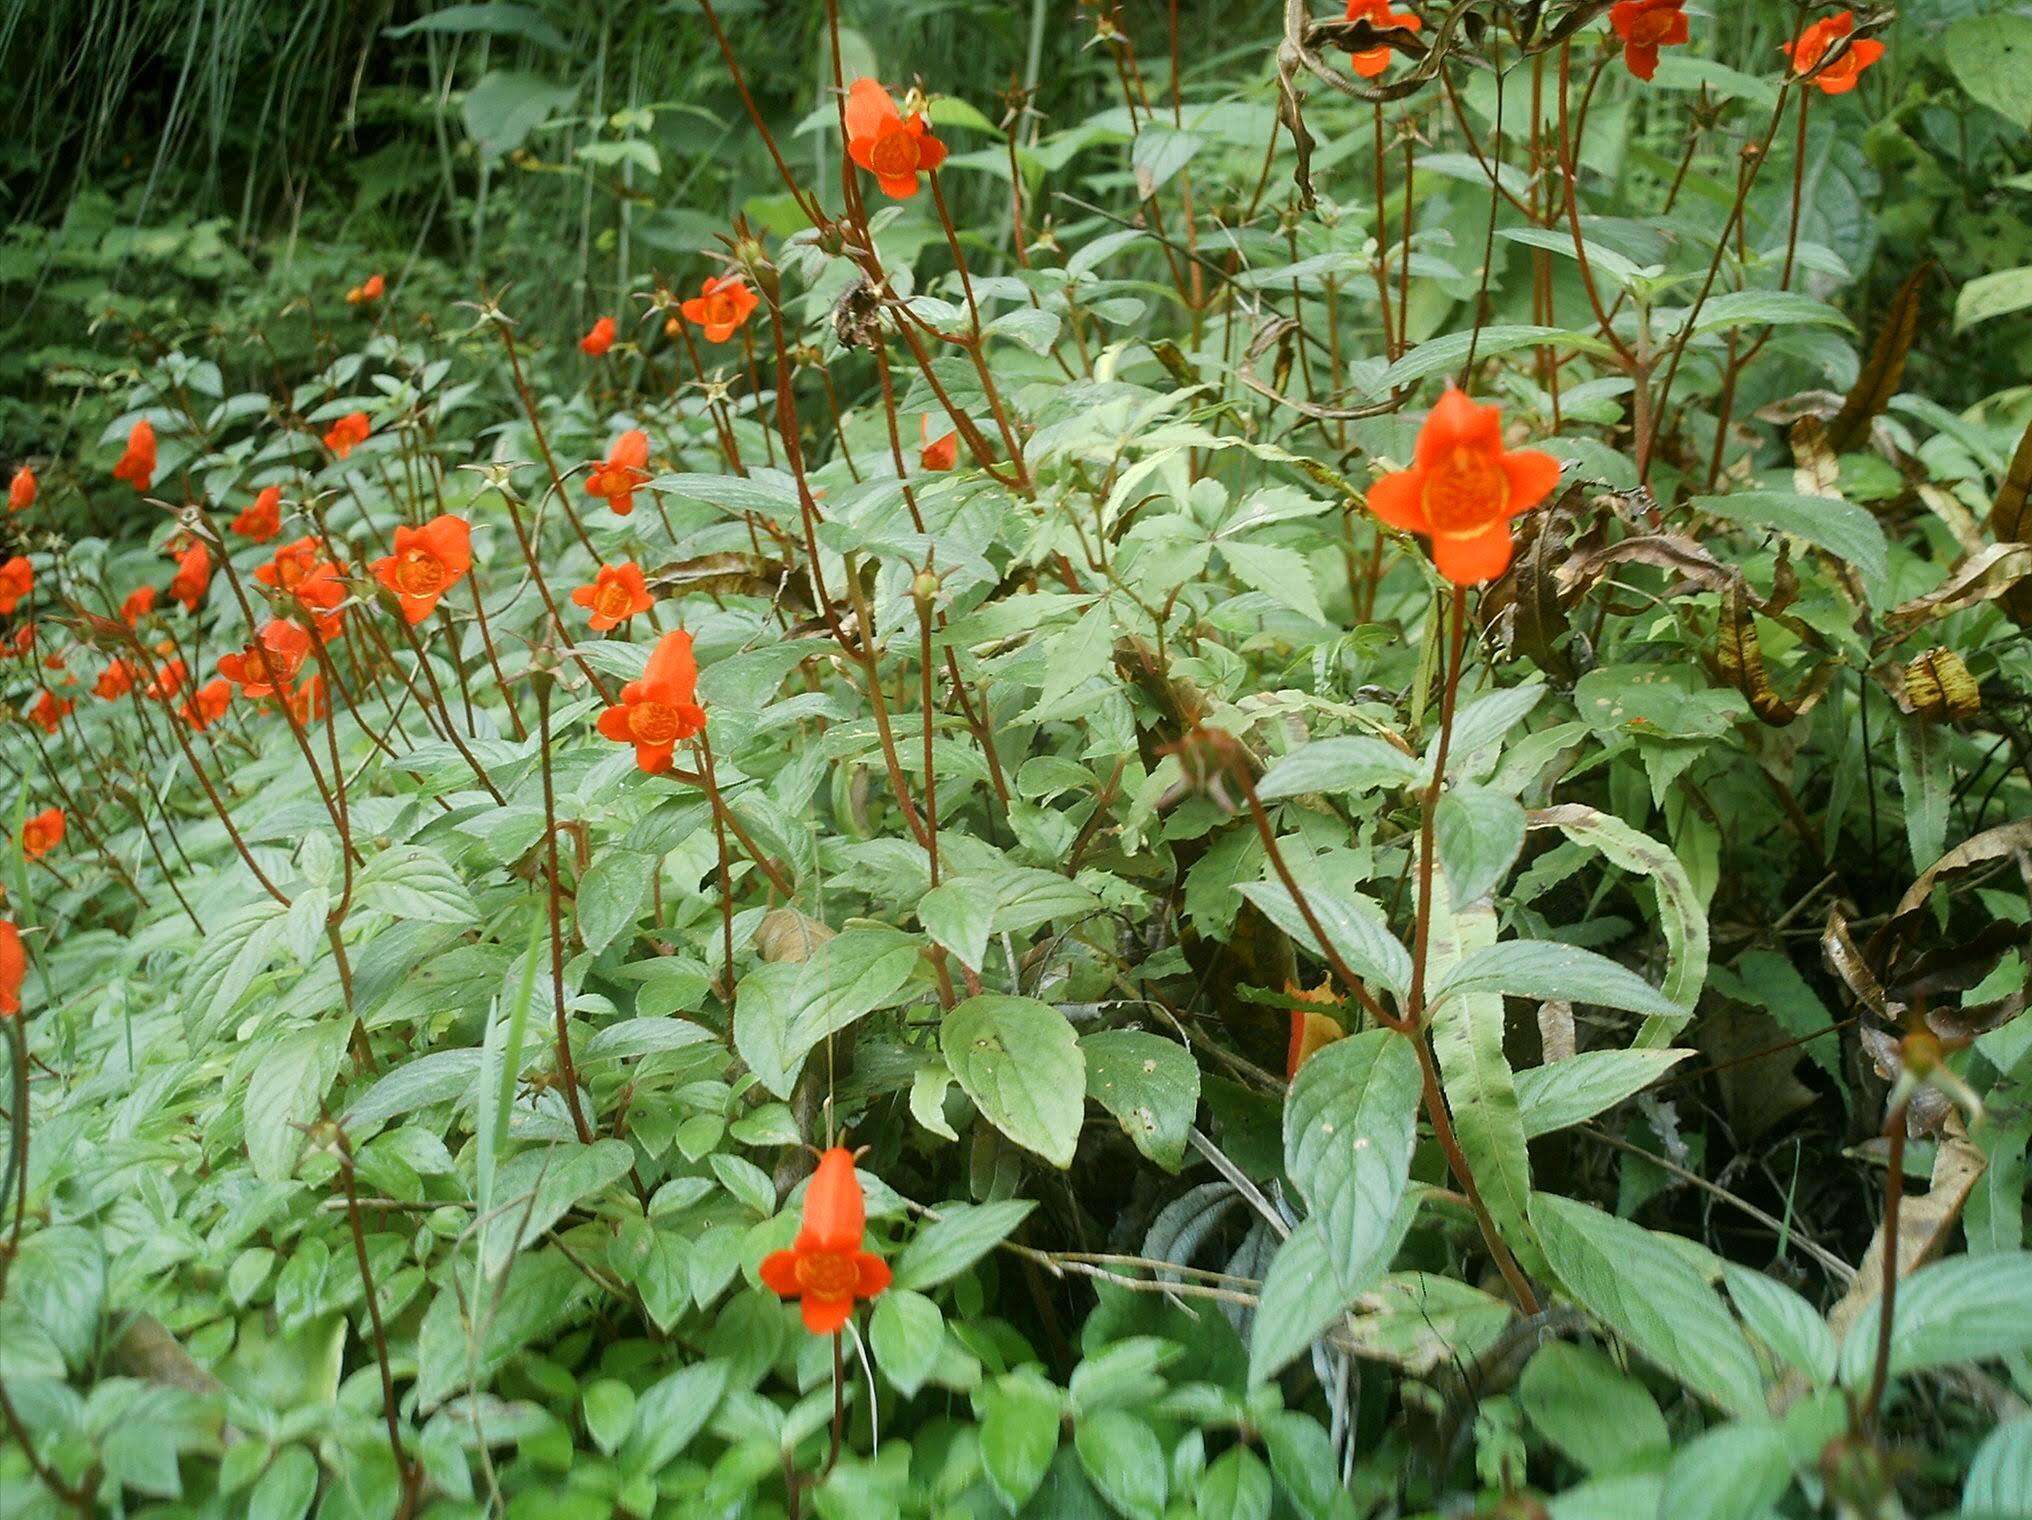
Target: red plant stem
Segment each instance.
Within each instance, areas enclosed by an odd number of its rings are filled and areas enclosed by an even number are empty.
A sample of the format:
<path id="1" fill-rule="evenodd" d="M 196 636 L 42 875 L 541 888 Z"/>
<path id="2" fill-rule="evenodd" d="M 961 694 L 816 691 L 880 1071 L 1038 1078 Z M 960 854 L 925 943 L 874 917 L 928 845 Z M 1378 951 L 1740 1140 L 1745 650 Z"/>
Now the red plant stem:
<path id="1" fill-rule="evenodd" d="M 383 1397 L 383 1414 L 391 1453 L 404 1495 L 397 1515 L 405 1518 L 413 1513 L 419 1474 L 406 1453 L 401 1438 L 398 1410 L 386 1334 L 365 1243 L 363 1223 L 357 1194 L 353 1152 L 342 1126 L 333 1125 L 334 1143 L 341 1161 L 337 1169 L 345 1197 L 350 1234 L 366 1300 Z"/>
<path id="2" fill-rule="evenodd" d="M 599 555 L 578 517 L 541 424 L 538 409 L 525 377 L 509 321 L 504 318 L 493 323 L 502 338 L 514 386 L 539 448 L 564 515 L 583 546 L 597 564 Z"/>
<path id="3" fill-rule="evenodd" d="M 717 847 L 717 874 L 721 900 L 724 976 L 722 995 L 729 1009 L 733 1007 L 735 995 L 733 908 L 731 875 L 724 819 L 727 811 L 721 803 L 709 738 L 701 729 L 699 740 L 701 763 L 700 774 L 713 816 Z"/>
<path id="4" fill-rule="evenodd" d="M 1907 1126 L 1907 1103 L 1899 1102 L 1888 1116 L 1884 1131 L 1888 1144 L 1883 1230 L 1884 1242 L 1882 1269 L 1883 1284 L 1872 1377 L 1859 1417 L 1859 1424 L 1866 1429 L 1877 1422 L 1888 1378 L 1897 1294 L 1899 1220 L 1904 1184 L 1903 1168 Z"/>
<path id="5" fill-rule="evenodd" d="M 558 826 L 556 817 L 550 731 L 550 681 L 542 678 L 537 683 L 539 715 L 540 766 L 544 804 L 547 877 L 547 913 L 551 960 L 550 974 L 554 1009 L 554 1051 L 559 1080 L 564 1088 L 568 1109 L 581 1144 L 591 1144 L 594 1135 L 580 1104 L 578 1078 L 569 1040 L 568 1015 L 563 986 L 563 951 L 561 917 L 561 890 L 556 838 Z"/>

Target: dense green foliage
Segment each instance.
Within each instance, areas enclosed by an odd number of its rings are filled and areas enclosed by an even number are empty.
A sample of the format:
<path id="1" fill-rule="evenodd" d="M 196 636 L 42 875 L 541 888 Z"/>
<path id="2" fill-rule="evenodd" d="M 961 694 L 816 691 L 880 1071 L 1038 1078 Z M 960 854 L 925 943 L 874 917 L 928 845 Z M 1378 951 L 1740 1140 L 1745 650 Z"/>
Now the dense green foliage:
<path id="1" fill-rule="evenodd" d="M 0 884 L 28 954 L 17 1017 L 0 934 L 0 1514 L 30 1517 L 1120 1517 L 1132 1519 L 2017 1517 L 2032 1512 L 2032 1251 L 2027 1251 L 2032 705 L 2032 8 L 1947 0 L 1862 12 L 1843 47 L 1883 44 L 1847 92 L 1793 74 L 1781 46 L 1827 8 L 1711 6 L 1637 79 L 1604 2 L 1414 4 L 1415 35 L 1256 5 L 882 0 L 841 6 L 515 0 L 357 7 L 1 2 L 0 474 L 36 487 L 0 524 Z M 887 1288 L 821 1335 L 763 1277 L 800 1231 L 818 1148 L 851 1146 Z M 1559 461 L 1501 573 L 1450 584 L 1452 541 L 1385 523 L 1410 468 L 1418 513 L 1487 513 L 1489 459 Z M 950 152 L 912 196 L 883 194 L 833 78 L 880 78 Z M 1436 445 L 1447 385 L 1503 410 L 1500 440 Z M 629 563 L 655 603 L 595 630 L 601 569 Z M 759 298 L 709 331 L 700 282 L 734 273 Z M 279 533 L 240 518 L 272 487 Z M 699 672 L 667 681 L 682 628 Z"/>

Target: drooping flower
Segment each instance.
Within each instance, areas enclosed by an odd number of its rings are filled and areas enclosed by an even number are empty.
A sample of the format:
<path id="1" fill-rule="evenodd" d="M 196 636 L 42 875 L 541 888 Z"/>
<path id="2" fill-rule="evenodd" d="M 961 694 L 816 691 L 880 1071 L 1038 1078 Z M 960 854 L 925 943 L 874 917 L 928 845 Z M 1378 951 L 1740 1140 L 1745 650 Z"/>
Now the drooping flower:
<path id="1" fill-rule="evenodd" d="M 17 555 L 0 564 L 0 615 L 12 614 L 19 603 L 31 593 L 34 581 L 33 568 L 27 556 Z"/>
<path id="2" fill-rule="evenodd" d="M 1654 77 L 1661 47 L 1685 44 L 1690 38 L 1690 24 L 1682 8 L 1684 0 L 1619 0 L 1608 12 L 1612 29 L 1624 44 L 1624 61 L 1632 75 L 1648 82 Z"/>
<path id="3" fill-rule="evenodd" d="M 890 95 L 874 78 L 858 78 L 850 88 L 844 112 L 849 153 L 854 163 L 876 176 L 883 193 L 900 200 L 917 194 L 919 173 L 936 170 L 948 154 L 946 146 L 931 132 L 919 110 L 904 118 Z"/>
<path id="4" fill-rule="evenodd" d="M 826 1151 L 806 1188 L 800 1229 L 790 1249 L 772 1253 L 760 1263 L 759 1274 L 764 1285 L 785 1299 L 798 1299 L 804 1324 L 812 1334 L 836 1334 L 848 1323 L 857 1300 L 874 1299 L 890 1285 L 892 1273 L 885 1260 L 864 1249 L 865 1200 L 850 1151 L 836 1146 Z"/>
<path id="5" fill-rule="evenodd" d="M 43 689 L 28 713 L 30 720 L 49 734 L 56 734 L 62 719 L 73 710 L 74 703 L 68 699 L 59 701 L 49 690 Z"/>
<path id="6" fill-rule="evenodd" d="M 604 710 L 597 721 L 598 732 L 612 741 L 634 743 L 639 768 L 654 775 L 670 769 L 676 745 L 704 731 L 707 717 L 696 696 L 697 667 L 690 633 L 681 629 L 665 633 L 650 656 L 641 678 L 623 686 L 617 704 Z"/>
<path id="7" fill-rule="evenodd" d="M 606 499 L 610 509 L 618 516 L 629 516 L 633 509 L 633 493 L 650 478 L 646 467 L 649 451 L 649 439 L 641 429 L 629 429 L 621 434 L 611 446 L 605 459 L 595 464 L 586 480 L 586 494 Z"/>
<path id="8" fill-rule="evenodd" d="M 192 695 L 178 710 L 178 715 L 196 730 L 203 731 L 223 716 L 230 704 L 234 693 L 233 682 L 223 678 L 217 678 L 194 691 Z"/>
<path id="9" fill-rule="evenodd" d="M 1534 450 L 1506 450 L 1501 437 L 1500 409 L 1496 405 L 1478 406 L 1450 385 L 1421 428 L 1412 468 L 1383 476 L 1368 490 L 1368 508 L 1387 525 L 1429 537 L 1433 560 L 1441 575 L 1460 586 L 1496 579 L 1508 566 L 1512 555 L 1511 520 L 1541 502 L 1557 484 L 1561 466 L 1553 456 Z"/>
<path id="10" fill-rule="evenodd" d="M 113 470 L 114 478 L 126 481 L 139 493 L 150 489 L 158 461 L 156 436 L 152 424 L 144 417 L 136 421 L 130 430 L 124 452 Z"/>
<path id="11" fill-rule="evenodd" d="M 270 485 L 259 492 L 254 502 L 236 515 L 230 526 L 233 531 L 257 543 L 266 543 L 280 532 L 280 512 L 281 490 L 278 485 Z"/>
<path id="12" fill-rule="evenodd" d="M 1812 76 L 1810 82 L 1827 95 L 1842 94 L 1854 90 L 1862 72 L 1883 57 L 1886 45 L 1870 37 L 1852 40 L 1839 58 L 1824 68 L 1820 67 L 1829 50 L 1854 31 L 1854 12 L 1844 11 L 1834 16 L 1819 18 L 1805 27 L 1794 42 L 1780 45 L 1789 58 L 1794 77 Z"/>
<path id="13" fill-rule="evenodd" d="M 95 696 L 103 700 L 116 700 L 131 690 L 133 682 L 133 669 L 127 660 L 114 658 L 102 672 L 93 689 Z"/>
<path id="14" fill-rule="evenodd" d="M 177 570 L 168 587 L 169 597 L 182 603 L 187 611 L 195 612 L 208 587 L 212 573 L 211 555 L 203 542 L 192 542 L 179 556 Z"/>
<path id="15" fill-rule="evenodd" d="M 362 284 L 348 289 L 345 298 L 348 304 L 357 306 L 378 301 L 385 294 L 385 280 L 383 275 L 377 272 L 371 275 Z"/>
<path id="16" fill-rule="evenodd" d="M 950 430 L 934 440 L 931 430 L 931 418 L 927 415 L 920 415 L 920 464 L 925 470 L 935 472 L 949 471 L 956 465 L 958 453 L 958 436 L 956 430 Z"/>
<path id="17" fill-rule="evenodd" d="M 597 358 L 603 356 L 611 349 L 616 337 L 616 323 L 612 316 L 601 315 L 581 339 L 579 345 L 583 353 L 590 357 Z"/>
<path id="18" fill-rule="evenodd" d="M 1314 1007 L 1295 1006 L 1289 1010 L 1290 1026 L 1287 1050 L 1287 1081 L 1295 1080 L 1303 1064 L 1325 1046 L 1344 1037 L 1346 1032 L 1336 1018 Z M 1285 988 L 1286 995 L 1298 1004 L 1329 1004 L 1335 1001 L 1327 985 L 1307 991 L 1288 981 Z"/>
<path id="19" fill-rule="evenodd" d="M 187 674 L 187 664 L 182 658 L 174 658 L 159 668 L 146 687 L 145 695 L 156 700 L 167 700 L 173 698 L 183 685 Z"/>
<path id="20" fill-rule="evenodd" d="M 355 448 L 370 436 L 371 426 L 367 415 L 362 411 L 354 411 L 337 419 L 323 436 L 323 442 L 337 459 L 345 460 Z"/>
<path id="21" fill-rule="evenodd" d="M 369 568 L 375 579 L 396 595 L 407 622 L 417 624 L 432 614 L 443 594 L 467 572 L 471 565 L 470 529 L 465 519 L 444 513 L 421 527 L 398 526 L 394 536 L 394 552 L 373 562 Z"/>
<path id="22" fill-rule="evenodd" d="M 292 681 L 309 653 L 311 641 L 309 632 L 293 623 L 280 619 L 272 619 L 261 627 L 256 639 L 239 651 L 222 655 L 217 663 L 218 674 L 238 686 L 249 699 L 269 696 Z"/>
<path id="23" fill-rule="evenodd" d="M 59 807 L 51 807 L 25 819 L 22 827 L 21 844 L 24 855 L 30 859 L 39 859 L 60 844 L 65 832 L 65 815 Z"/>
<path id="24" fill-rule="evenodd" d="M 0 919 L 0 1016 L 18 1016 L 21 1011 L 20 995 L 26 972 L 26 956 L 18 929 L 12 921 Z"/>
<path id="25" fill-rule="evenodd" d="M 120 611 L 122 619 L 130 627 L 136 626 L 140 620 L 154 609 L 158 597 L 157 589 L 150 584 L 135 588 L 122 602 Z"/>
<path id="26" fill-rule="evenodd" d="M 633 561 L 599 567 L 594 583 L 573 589 L 571 599 L 575 604 L 590 609 L 589 628 L 596 632 L 605 632 L 652 606 L 655 600 L 648 591 L 643 573 Z"/>
<path id="27" fill-rule="evenodd" d="M 1365 20 L 1377 30 L 1396 28 L 1417 32 L 1422 30 L 1422 19 L 1412 12 L 1392 12 L 1387 0 L 1347 0 L 1344 20 L 1350 21 Z M 1351 66 L 1356 74 L 1363 78 L 1374 78 L 1387 70 L 1393 58 L 1393 49 L 1385 46 L 1350 53 Z"/>
<path id="28" fill-rule="evenodd" d="M 720 277 L 709 277 L 704 280 L 699 295 L 682 303 L 681 310 L 684 317 L 703 329 L 706 340 L 715 344 L 726 341 L 745 323 L 758 304 L 758 298 L 738 274 Z"/>
<path id="29" fill-rule="evenodd" d="M 10 482 L 8 497 L 10 511 L 17 512 L 24 511 L 35 502 L 38 492 L 38 481 L 32 470 L 24 465 L 17 469 Z"/>

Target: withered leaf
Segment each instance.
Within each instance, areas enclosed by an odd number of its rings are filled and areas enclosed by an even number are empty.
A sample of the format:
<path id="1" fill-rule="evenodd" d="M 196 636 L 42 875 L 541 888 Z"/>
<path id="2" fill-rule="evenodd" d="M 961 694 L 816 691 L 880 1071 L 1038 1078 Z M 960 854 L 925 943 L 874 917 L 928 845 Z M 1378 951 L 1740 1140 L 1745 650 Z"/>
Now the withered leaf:
<path id="1" fill-rule="evenodd" d="M 1925 906 L 1934 888 L 1970 871 L 2025 850 L 2032 850 L 2032 818 L 2025 818 L 1984 831 L 1943 854 L 1914 880 L 1873 942 L 1873 946 L 1904 938 L 1913 926 L 1912 920 Z"/>
<path id="2" fill-rule="evenodd" d="M 1812 709 L 1826 692 L 1840 667 L 1831 661 L 1821 661 L 1800 697 L 1789 701 L 1778 693 L 1770 680 L 1754 619 L 1742 582 L 1737 580 L 1724 589 L 1714 662 L 1720 674 L 1741 692 L 1760 721 L 1775 727 L 1785 726 Z"/>
<path id="3" fill-rule="evenodd" d="M 2032 498 L 2032 422 L 2028 422 L 2026 431 L 2022 434 L 1992 507 L 1989 522 L 1990 531 L 2000 543 L 2032 541 L 2032 512 L 2028 512 L 2028 498 Z M 2032 626 L 2032 587 L 2013 586 L 2003 602 L 2004 610 L 2019 626 Z"/>
<path id="4" fill-rule="evenodd" d="M 1976 715 L 1981 709 L 1980 693 L 1976 682 L 1963 661 L 1950 649 L 1939 647 L 1918 655 L 1904 668 L 1899 701 L 1903 709 L 1934 721 L 1963 721 Z"/>
<path id="5" fill-rule="evenodd" d="M 1919 626 L 1993 598 L 2005 598 L 2006 611 L 2010 611 L 2011 597 L 2021 594 L 2020 582 L 2032 574 L 2032 543 L 2008 542 L 1989 546 L 1962 563 L 1940 586 L 1885 613 L 1886 643 L 1904 637 Z"/>
<path id="6" fill-rule="evenodd" d="M 1938 1254 L 1948 1241 L 1968 1197 L 1986 1166 L 1984 1155 L 1951 1123 L 1936 1153 L 1931 1182 L 1925 1195 L 1905 1198 L 1899 1214 L 1895 1261 L 1901 1279 Z M 1864 1255 L 1858 1275 L 1844 1296 L 1829 1313 L 1829 1323 L 1838 1338 L 1846 1334 L 1868 1304 L 1880 1296 L 1883 1290 L 1884 1232 L 1881 1224 Z"/>
<path id="7" fill-rule="evenodd" d="M 1871 420 L 1881 414 L 1900 386 L 1909 351 L 1916 335 L 1924 289 L 1933 271 L 1931 261 L 1923 261 L 1901 284 L 1880 327 L 1868 358 L 1835 417 L 1826 425 L 1826 443 L 1835 454 L 1853 451 L 1866 440 Z"/>
<path id="8" fill-rule="evenodd" d="M 1829 970 L 1838 977 L 1862 1006 L 1886 1023 L 1895 1023 L 1903 1008 L 1890 1003 L 1875 973 L 1854 941 L 1842 911 L 1831 907 L 1821 941 L 1823 959 Z"/>

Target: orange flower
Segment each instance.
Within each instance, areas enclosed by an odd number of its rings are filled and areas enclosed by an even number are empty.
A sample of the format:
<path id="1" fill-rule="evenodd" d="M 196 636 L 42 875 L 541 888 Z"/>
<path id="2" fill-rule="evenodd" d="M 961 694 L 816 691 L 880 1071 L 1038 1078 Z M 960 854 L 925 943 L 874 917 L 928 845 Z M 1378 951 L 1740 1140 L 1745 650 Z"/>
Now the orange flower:
<path id="1" fill-rule="evenodd" d="M 914 111 L 905 119 L 890 95 L 874 78 L 857 78 L 850 89 L 845 109 L 849 153 L 854 163 L 875 175 L 882 191 L 893 198 L 909 198 L 917 193 L 919 172 L 932 172 L 944 161 L 948 148 L 929 131 L 921 112 Z"/>
<path id="2" fill-rule="evenodd" d="M 124 695 L 131 689 L 133 682 L 133 670 L 126 660 L 115 659 L 109 663 L 98 679 L 94 687 L 94 695 L 103 700 L 114 700 Z"/>
<path id="3" fill-rule="evenodd" d="M 605 460 L 595 464 L 586 481 L 587 494 L 606 499 L 609 507 L 617 516 L 629 516 L 633 511 L 633 492 L 650 478 L 646 467 L 650 441 L 641 429 L 631 429 L 622 433 L 610 448 Z"/>
<path id="4" fill-rule="evenodd" d="M 310 635 L 306 630 L 284 620 L 272 619 L 262 627 L 256 639 L 238 652 L 222 655 L 217 662 L 218 674 L 238 686 L 249 699 L 268 696 L 294 679 L 310 650 Z"/>
<path id="5" fill-rule="evenodd" d="M 145 695 L 158 700 L 167 700 L 174 697 L 181 688 L 187 675 L 187 666 L 184 660 L 178 658 L 171 660 L 158 670 L 146 688 Z"/>
<path id="6" fill-rule="evenodd" d="M 155 587 L 144 585 L 131 592 L 121 604 L 120 614 L 124 622 L 130 627 L 136 626 L 140 620 L 154 609 L 158 594 Z"/>
<path id="7" fill-rule="evenodd" d="M 1287 1081 L 1294 1080 L 1303 1064 L 1325 1046 L 1344 1037 L 1345 1032 L 1336 1020 L 1323 1013 L 1293 1008 L 1290 1012 L 1290 1031 L 1287 1055 Z"/>
<path id="8" fill-rule="evenodd" d="M 178 710 L 178 715 L 197 730 L 203 731 L 223 716 L 230 704 L 234 691 L 233 682 L 220 678 L 212 681 L 197 690 Z"/>
<path id="9" fill-rule="evenodd" d="M 338 418 L 323 436 L 323 442 L 337 459 L 345 460 L 352 450 L 367 439 L 371 431 L 369 420 L 363 411 L 355 411 Z"/>
<path id="10" fill-rule="evenodd" d="M 664 634 L 648 660 L 642 678 L 622 687 L 619 703 L 605 710 L 597 721 L 598 731 L 607 739 L 635 744 L 638 764 L 643 771 L 656 775 L 670 769 L 676 744 L 699 734 L 706 726 L 706 715 L 696 698 L 697 667 L 690 633 L 680 629 Z"/>
<path id="11" fill-rule="evenodd" d="M 321 675 L 313 674 L 286 698 L 290 712 L 299 726 L 305 725 L 314 719 L 321 719 L 329 713 L 329 705 L 324 681 Z"/>
<path id="12" fill-rule="evenodd" d="M 0 920 L 0 1016 L 17 1016 L 21 1013 L 20 993 L 25 979 L 26 957 L 18 929 L 10 920 Z"/>
<path id="13" fill-rule="evenodd" d="M 62 718 L 73 710 L 74 704 L 71 700 L 58 701 L 50 691 L 44 689 L 28 713 L 30 720 L 49 734 L 56 734 Z"/>
<path id="14" fill-rule="evenodd" d="M 345 299 L 349 305 L 359 305 L 372 303 L 381 299 L 385 292 L 385 280 L 383 275 L 377 272 L 369 277 L 363 284 L 353 287 L 347 291 Z"/>
<path id="15" fill-rule="evenodd" d="M 927 415 L 920 415 L 920 433 L 921 439 L 920 464 L 928 471 L 940 472 L 952 470 L 957 462 L 958 440 L 956 431 L 948 431 L 941 438 L 933 439 L 931 435 L 931 418 Z"/>
<path id="16" fill-rule="evenodd" d="M 1685 44 L 1690 38 L 1689 22 L 1682 9 L 1683 0 L 1619 0 L 1611 8 L 1609 16 L 1613 31 L 1624 41 L 1624 60 L 1631 74 L 1649 82 L 1654 77 L 1660 47 Z"/>
<path id="17" fill-rule="evenodd" d="M 589 626 L 592 631 L 605 632 L 652 606 L 655 600 L 648 592 L 642 571 L 633 561 L 614 566 L 600 566 L 594 583 L 576 588 L 571 592 L 571 600 L 577 605 L 591 609 Z"/>
<path id="18" fill-rule="evenodd" d="M 16 631 L 11 640 L 11 647 L 16 658 L 26 659 L 32 652 L 34 641 L 34 623 L 24 623 Z"/>
<path id="19" fill-rule="evenodd" d="M 1812 76 L 1811 82 L 1827 95 L 1844 94 L 1854 89 L 1862 72 L 1880 59 L 1886 51 L 1884 44 L 1869 38 L 1853 40 L 1834 62 L 1821 68 L 1824 58 L 1837 42 L 1854 32 L 1853 12 L 1845 11 L 1834 16 L 1821 18 L 1806 26 L 1794 42 L 1780 45 L 1791 61 L 1791 71 L 1795 77 Z"/>
<path id="20" fill-rule="evenodd" d="M 824 1153 L 806 1189 L 800 1230 L 791 1248 L 769 1254 L 760 1265 L 759 1274 L 764 1285 L 784 1298 L 799 1300 L 804 1325 L 813 1334 L 836 1334 L 848 1323 L 857 1300 L 875 1298 L 890 1285 L 892 1272 L 885 1261 L 864 1249 L 865 1201 L 850 1152 L 836 1146 Z"/>
<path id="21" fill-rule="evenodd" d="M 29 467 L 23 466 L 17 469 L 10 482 L 8 497 L 10 511 L 17 512 L 25 510 L 35 502 L 38 491 L 37 477 Z"/>
<path id="22" fill-rule="evenodd" d="M 681 304 L 683 317 L 704 329 L 704 337 L 711 343 L 725 342 L 745 322 L 758 304 L 758 299 L 740 276 L 706 277 L 698 296 Z"/>
<path id="23" fill-rule="evenodd" d="M 1508 567 L 1513 550 L 1509 521 L 1539 503 L 1558 483 L 1560 462 L 1542 451 L 1506 451 L 1501 438 L 1499 407 L 1476 405 L 1450 385 L 1420 430 L 1413 467 L 1378 479 L 1368 493 L 1368 508 L 1387 525 L 1430 537 L 1433 560 L 1442 576 L 1460 586 L 1496 579 Z"/>
<path id="24" fill-rule="evenodd" d="M 114 478 L 129 482 L 137 492 L 144 492 L 149 489 L 158 462 L 155 432 L 150 422 L 145 418 L 136 421 L 131 428 L 124 452 L 113 471 Z"/>
<path id="25" fill-rule="evenodd" d="M 288 593 L 294 601 L 315 616 L 319 638 L 328 642 L 341 635 L 341 620 L 337 610 L 348 596 L 341 577 L 341 565 L 323 559 L 321 547 L 315 539 L 306 536 L 277 549 L 270 562 L 255 569 L 255 580 Z"/>
<path id="26" fill-rule="evenodd" d="M 17 555 L 0 565 L 0 615 L 12 614 L 19 602 L 31 594 L 34 578 L 32 564 L 25 556 Z"/>
<path id="27" fill-rule="evenodd" d="M 444 513 L 420 528 L 404 526 L 396 528 L 393 554 L 374 561 L 369 570 L 381 584 L 396 595 L 406 620 L 413 625 L 424 620 L 435 610 L 442 595 L 466 573 L 471 565 L 470 528 L 464 519 Z"/>
<path id="28" fill-rule="evenodd" d="M 1409 12 L 1391 12 L 1387 0 L 1347 0 L 1345 16 L 1346 21 L 1366 20 L 1374 28 L 1380 30 L 1394 28 L 1404 29 L 1415 33 L 1423 29 L 1421 17 Z M 1356 74 L 1363 78 L 1373 78 L 1388 70 L 1394 50 L 1386 46 L 1350 53 L 1351 66 Z"/>
<path id="29" fill-rule="evenodd" d="M 187 611 L 195 612 L 208 587 L 212 572 L 211 557 L 207 548 L 202 542 L 190 544 L 179 557 L 177 570 L 168 587 L 169 597 L 182 603 Z"/>
<path id="30" fill-rule="evenodd" d="M 587 356 L 597 358 L 603 356 L 611 349 L 616 337 L 616 323 L 612 317 L 603 315 L 597 319 L 590 330 L 581 338 L 579 346 Z"/>
<path id="31" fill-rule="evenodd" d="M 258 543 L 266 543 L 280 532 L 280 486 L 271 485 L 262 490 L 251 505 L 244 509 L 235 517 L 230 525 L 233 531 Z"/>
<path id="32" fill-rule="evenodd" d="M 65 830 L 65 815 L 60 808 L 51 807 L 24 820 L 21 836 L 22 851 L 28 859 L 39 859 L 61 843 Z"/>

